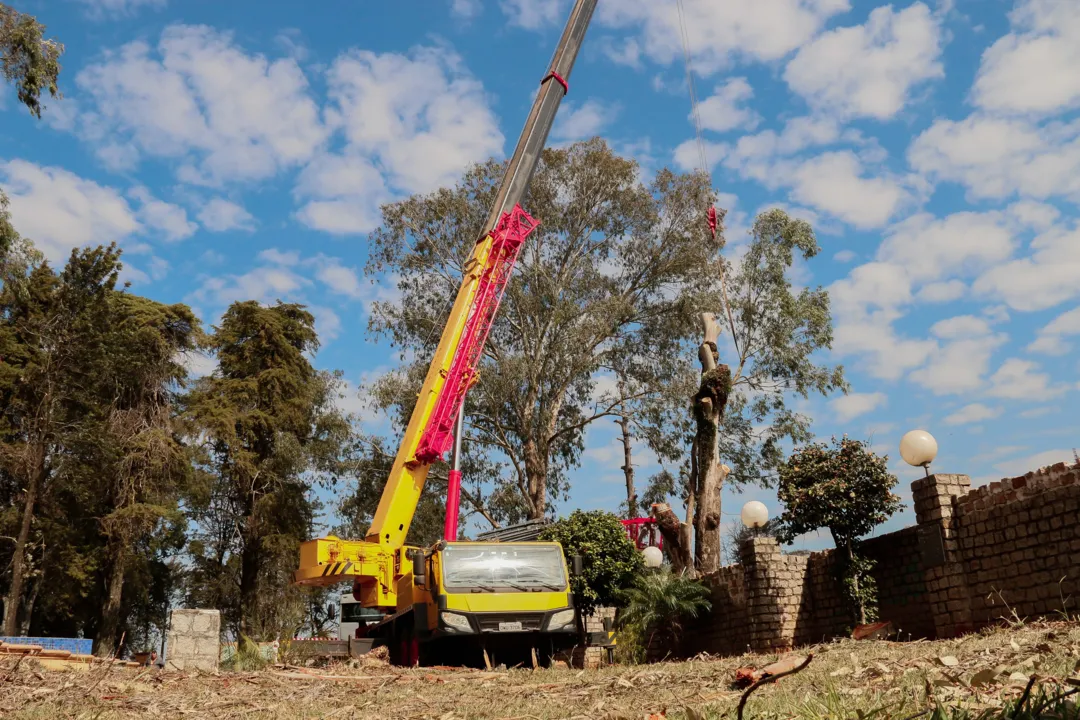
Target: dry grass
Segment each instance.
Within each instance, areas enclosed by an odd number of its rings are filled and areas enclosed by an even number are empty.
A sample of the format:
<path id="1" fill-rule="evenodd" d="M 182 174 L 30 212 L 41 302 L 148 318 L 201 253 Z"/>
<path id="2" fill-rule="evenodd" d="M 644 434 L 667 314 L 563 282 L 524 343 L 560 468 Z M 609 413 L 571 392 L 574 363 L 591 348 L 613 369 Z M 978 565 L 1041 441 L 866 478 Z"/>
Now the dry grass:
<path id="1" fill-rule="evenodd" d="M 318 670 L 276 667 L 255 673 L 189 674 L 115 668 L 76 674 L 41 671 L 25 660 L 18 669 L 0 667 L 0 716 L 15 720 L 153 718 L 248 718 L 255 720 L 306 718 L 437 718 L 447 720 L 474 718 L 691 718 L 733 717 L 741 693 L 729 686 L 737 666 L 767 664 L 776 656 L 746 656 L 583 671 L 563 669 L 480 672 L 433 669 L 398 669 L 375 663 Z M 1048 623 L 1001 629 L 952 641 L 904 643 L 840 641 L 811 648 L 816 657 L 805 671 L 756 691 L 747 704 L 747 718 L 904 718 L 938 707 L 938 712 L 921 717 L 973 717 L 983 710 L 1003 707 L 1022 693 L 1030 675 L 1039 676 L 1031 697 L 1068 690 L 1068 679 L 1080 670 L 1080 624 Z M 1057 710 L 1056 718 L 1075 717 Z"/>

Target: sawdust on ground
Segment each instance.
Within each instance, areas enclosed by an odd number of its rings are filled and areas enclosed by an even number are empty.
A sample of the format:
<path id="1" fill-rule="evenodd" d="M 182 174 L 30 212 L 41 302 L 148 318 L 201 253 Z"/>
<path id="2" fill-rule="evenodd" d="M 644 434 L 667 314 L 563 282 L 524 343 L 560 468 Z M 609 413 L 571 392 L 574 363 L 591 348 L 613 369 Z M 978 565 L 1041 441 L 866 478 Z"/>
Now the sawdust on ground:
<path id="1" fill-rule="evenodd" d="M 315 669 L 279 666 L 251 673 L 184 673 L 103 665 L 78 674 L 44 670 L 28 659 L 0 664 L 0 717 L 22 720 L 53 718 L 125 719 L 130 718 L 283 720 L 287 718 L 351 718 L 464 720 L 468 718 L 691 718 L 733 717 L 742 691 L 732 688 L 735 669 L 775 662 L 777 655 L 746 655 L 732 658 L 700 657 L 687 661 L 581 670 L 572 669 L 468 671 L 447 669 L 401 669 L 371 660 Z M 995 629 L 956 640 L 902 643 L 843 640 L 800 650 L 795 654 L 815 653 L 806 670 L 758 690 L 748 701 L 746 717 L 831 718 L 865 716 L 876 711 L 876 717 L 907 717 L 940 703 L 980 711 L 1021 695 L 1031 676 L 1038 676 L 1038 687 L 1061 693 L 1080 683 L 1080 623 L 1059 622 Z"/>

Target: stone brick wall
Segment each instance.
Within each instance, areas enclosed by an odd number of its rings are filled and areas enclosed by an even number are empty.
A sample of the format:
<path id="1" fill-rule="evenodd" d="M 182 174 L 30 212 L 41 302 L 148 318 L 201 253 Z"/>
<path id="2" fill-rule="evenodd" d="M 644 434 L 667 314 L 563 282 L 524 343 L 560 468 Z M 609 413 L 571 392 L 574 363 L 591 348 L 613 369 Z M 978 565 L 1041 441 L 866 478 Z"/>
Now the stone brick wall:
<path id="1" fill-rule="evenodd" d="M 911 484 L 918 525 L 865 541 L 862 550 L 877 563 L 873 573 L 878 584 L 880 619 L 890 621 L 901 639 L 947 637 L 976 629 L 1010 614 L 1010 608 L 1020 616 L 1050 615 L 1063 610 L 1077 612 L 1080 588 L 1080 465 L 1061 464 L 971 490 L 968 476 L 940 474 L 922 478 Z M 751 648 L 756 651 L 783 650 L 798 645 L 820 642 L 848 632 L 854 624 L 836 577 L 835 551 L 800 556 L 784 555 L 772 538 L 752 538 L 742 549 L 743 564 L 726 567 L 703 580 L 711 589 L 713 610 L 688 629 L 680 654 L 740 654 Z"/>
<path id="2" fill-rule="evenodd" d="M 876 563 L 873 573 L 878 589 L 879 614 L 881 618 L 891 621 L 899 637 L 904 640 L 931 638 L 935 636 L 935 626 L 931 615 L 918 538 L 918 527 L 911 527 L 867 540 L 862 543 L 862 552 Z"/>
<path id="3" fill-rule="evenodd" d="M 996 621 L 1012 609 L 1021 617 L 1053 614 L 1066 609 L 1063 605 L 1072 597 L 1068 611 L 1076 612 L 1076 598 L 1080 598 L 1080 467 L 1060 464 L 1024 476 L 1002 480 L 957 497 L 955 503 L 958 526 L 958 554 L 963 566 L 970 603 L 971 626 L 979 627 Z"/>
<path id="4" fill-rule="evenodd" d="M 165 659 L 167 668 L 178 670 L 199 670 L 211 672 L 218 670 L 220 651 L 220 612 L 215 610 L 181 609 L 172 611 L 167 635 Z"/>
<path id="5" fill-rule="evenodd" d="M 722 567 L 718 572 L 704 580 L 711 590 L 711 609 L 694 624 L 691 632 L 686 633 L 681 654 L 691 657 L 706 651 L 711 654 L 736 655 L 747 651 L 750 646 L 750 619 L 747 592 L 742 565 Z"/>

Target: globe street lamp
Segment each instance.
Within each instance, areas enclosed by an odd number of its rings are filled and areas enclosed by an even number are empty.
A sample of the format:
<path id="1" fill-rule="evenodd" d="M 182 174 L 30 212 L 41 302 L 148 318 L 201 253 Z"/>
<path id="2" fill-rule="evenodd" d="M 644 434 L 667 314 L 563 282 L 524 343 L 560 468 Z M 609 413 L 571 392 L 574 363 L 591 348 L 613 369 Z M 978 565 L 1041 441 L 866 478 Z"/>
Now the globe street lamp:
<path id="1" fill-rule="evenodd" d="M 749 501 L 743 507 L 741 511 L 741 519 L 745 527 L 752 529 L 756 536 L 759 529 L 765 525 L 768 521 L 768 511 L 765 505 L 758 501 Z"/>
<path id="2" fill-rule="evenodd" d="M 658 547 L 650 546 L 643 549 L 642 553 L 646 567 L 650 569 L 659 568 L 663 562 L 663 552 Z"/>
<path id="3" fill-rule="evenodd" d="M 925 474 L 929 476 L 929 465 L 935 459 L 938 449 L 937 442 L 931 434 L 923 430 L 912 430 L 904 435 L 900 443 L 900 453 L 903 460 L 910 465 L 924 468 Z"/>

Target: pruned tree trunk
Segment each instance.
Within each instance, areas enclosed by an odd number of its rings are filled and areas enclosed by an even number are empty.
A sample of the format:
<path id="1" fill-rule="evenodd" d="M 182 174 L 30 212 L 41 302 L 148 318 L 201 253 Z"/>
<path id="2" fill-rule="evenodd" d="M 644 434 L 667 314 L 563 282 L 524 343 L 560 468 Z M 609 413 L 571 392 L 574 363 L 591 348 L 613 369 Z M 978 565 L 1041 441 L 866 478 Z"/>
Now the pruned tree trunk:
<path id="1" fill-rule="evenodd" d="M 102 621 L 95 640 L 94 654 L 100 657 L 106 657 L 111 656 L 116 648 L 120 619 L 121 602 L 124 579 L 124 570 L 125 556 L 124 549 L 121 543 L 115 542 L 108 574 L 105 603 L 102 608 Z"/>
<path id="2" fill-rule="evenodd" d="M 30 592 L 26 599 L 20 614 L 21 618 L 19 624 L 19 636 L 24 637 L 30 635 L 30 628 L 32 621 L 34 608 L 36 601 L 43 583 L 45 569 L 44 562 L 42 566 L 37 572 L 36 571 Z"/>
<path id="3" fill-rule="evenodd" d="M 638 506 L 638 497 L 636 492 L 634 472 L 632 462 L 632 439 L 629 428 L 630 422 L 628 417 L 624 415 L 615 423 L 621 427 L 621 440 L 624 451 L 624 463 L 622 467 L 624 474 L 626 486 L 626 493 L 628 510 L 627 515 L 631 519 L 639 517 Z"/>
<path id="4" fill-rule="evenodd" d="M 4 599 L 3 635 L 14 636 L 18 628 L 18 616 L 24 590 L 26 562 L 26 550 L 40 489 L 45 480 L 46 470 L 44 449 L 42 448 L 35 464 L 35 469 L 30 475 L 30 479 L 24 496 L 20 528 L 16 539 L 11 562 L 12 573 L 8 592 Z"/>
<path id="5" fill-rule="evenodd" d="M 241 570 L 239 594 L 240 605 L 239 612 L 239 633 L 253 639 L 262 639 L 252 637 L 254 629 L 252 621 L 258 617 L 258 610 L 260 605 L 258 593 L 259 592 L 258 575 L 260 567 L 260 539 L 250 534 L 245 540 L 241 555 Z"/>
<path id="6" fill-rule="evenodd" d="M 686 572 L 692 576 L 694 575 L 694 566 L 692 561 L 689 540 L 689 525 L 681 522 L 668 504 L 664 503 L 652 504 L 651 515 L 656 521 L 664 542 L 664 548 L 672 566 L 672 570 L 677 573 Z"/>
<path id="7" fill-rule="evenodd" d="M 529 440 L 524 445 L 524 464 L 528 487 L 526 496 L 528 520 L 534 520 L 543 518 L 546 510 L 546 487 L 548 464 L 547 448 L 540 448 L 535 441 Z"/>
<path id="8" fill-rule="evenodd" d="M 695 422 L 693 487 L 691 493 L 694 499 L 694 551 L 696 571 L 700 574 L 709 574 L 720 568 L 722 547 L 720 526 L 721 508 L 721 487 L 731 469 L 720 462 L 718 438 L 720 423 L 727 403 L 731 385 L 731 374 L 728 366 L 720 364 L 716 341 L 720 330 L 711 314 L 702 314 L 704 339 L 698 351 L 703 371 L 700 387 L 693 400 L 693 411 Z"/>

